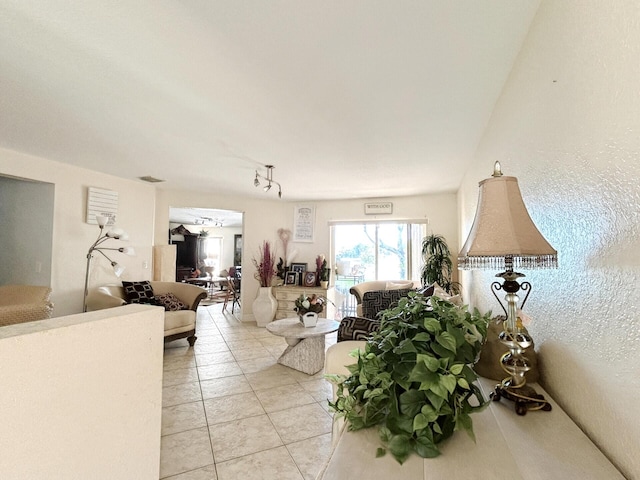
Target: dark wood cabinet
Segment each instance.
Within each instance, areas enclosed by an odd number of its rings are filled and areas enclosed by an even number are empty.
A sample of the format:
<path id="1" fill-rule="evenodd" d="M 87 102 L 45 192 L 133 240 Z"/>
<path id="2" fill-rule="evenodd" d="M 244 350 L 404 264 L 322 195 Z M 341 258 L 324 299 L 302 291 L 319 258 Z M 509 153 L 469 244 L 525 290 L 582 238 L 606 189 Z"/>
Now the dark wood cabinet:
<path id="1" fill-rule="evenodd" d="M 176 245 L 176 281 L 181 281 L 192 276 L 192 272 L 197 269 L 202 259 L 206 258 L 205 245 L 206 239 L 197 234 L 191 234 L 183 225 L 170 231 L 170 243 Z"/>

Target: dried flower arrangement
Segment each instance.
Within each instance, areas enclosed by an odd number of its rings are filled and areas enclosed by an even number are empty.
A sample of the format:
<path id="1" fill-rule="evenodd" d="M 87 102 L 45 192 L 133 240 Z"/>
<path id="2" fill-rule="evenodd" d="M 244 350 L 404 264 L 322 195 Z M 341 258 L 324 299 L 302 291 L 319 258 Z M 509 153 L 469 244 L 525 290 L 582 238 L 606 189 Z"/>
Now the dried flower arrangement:
<path id="1" fill-rule="evenodd" d="M 272 249 L 269 241 L 264 241 L 262 247 L 259 247 L 259 254 L 257 258 L 255 257 L 252 259 L 253 263 L 256 268 L 255 278 L 259 281 L 261 287 L 270 287 L 272 284 L 272 280 L 275 274 L 276 274 L 275 253 Z"/>

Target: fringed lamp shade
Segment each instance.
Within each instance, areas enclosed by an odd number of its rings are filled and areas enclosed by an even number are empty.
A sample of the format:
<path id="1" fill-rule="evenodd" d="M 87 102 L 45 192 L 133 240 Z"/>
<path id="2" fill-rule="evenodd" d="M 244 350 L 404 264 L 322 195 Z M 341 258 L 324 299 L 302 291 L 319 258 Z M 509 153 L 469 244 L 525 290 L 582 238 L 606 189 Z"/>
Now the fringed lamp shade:
<path id="1" fill-rule="evenodd" d="M 534 269 L 547 268 L 557 268 L 557 252 L 547 241 L 538 230 L 531 219 L 524 204 L 516 177 L 502 176 L 497 165 L 493 177 L 484 180 L 479 183 L 479 197 L 478 206 L 470 233 L 459 254 L 458 267 L 465 270 L 476 269 L 502 270 L 506 268 L 505 259 L 513 259 L 512 268 Z"/>

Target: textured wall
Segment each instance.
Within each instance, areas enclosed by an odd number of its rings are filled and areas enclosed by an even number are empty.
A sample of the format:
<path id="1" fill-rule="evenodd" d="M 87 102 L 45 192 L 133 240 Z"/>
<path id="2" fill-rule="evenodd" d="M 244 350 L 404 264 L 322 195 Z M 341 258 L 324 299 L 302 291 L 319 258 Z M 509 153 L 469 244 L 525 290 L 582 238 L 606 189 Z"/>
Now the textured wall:
<path id="1" fill-rule="evenodd" d="M 547 0 L 542 3 L 513 70 L 496 107 L 458 196 L 462 242 L 469 231 L 477 203 L 478 181 L 491 175 L 494 160 L 500 160 L 505 174 L 518 177 L 525 202 L 537 226 L 559 253 L 559 270 L 524 271 L 534 288 L 525 309 L 534 319 L 530 329 L 542 353 L 546 387 L 630 478 L 640 478 L 640 461 L 630 455 L 640 438 L 626 445 L 619 444 L 620 432 L 631 433 L 636 427 L 628 423 L 615 399 L 640 395 L 640 325 L 638 280 L 640 275 L 640 6 L 636 0 L 617 1 Z M 494 272 L 464 273 L 465 294 L 481 309 L 500 310 L 489 291 Z"/>
<path id="2" fill-rule="evenodd" d="M 640 318 L 638 314 L 638 281 L 640 274 L 640 3 L 634 1 L 598 2 L 577 1 L 543 2 L 479 147 L 474 165 L 468 172 L 459 196 L 462 213 L 461 234 L 464 240 L 472 222 L 477 200 L 477 182 L 491 174 L 494 160 L 501 161 L 504 174 L 518 177 L 525 202 L 538 228 L 558 251 L 560 268 L 554 271 L 525 272 L 534 288 L 526 310 L 534 317 L 532 330 L 538 340 L 554 339 L 573 344 L 605 359 L 622 359 L 637 355 L 640 348 Z M 473 300 L 485 308 L 497 309 L 494 298 L 487 295 L 492 273 L 464 274 Z"/>

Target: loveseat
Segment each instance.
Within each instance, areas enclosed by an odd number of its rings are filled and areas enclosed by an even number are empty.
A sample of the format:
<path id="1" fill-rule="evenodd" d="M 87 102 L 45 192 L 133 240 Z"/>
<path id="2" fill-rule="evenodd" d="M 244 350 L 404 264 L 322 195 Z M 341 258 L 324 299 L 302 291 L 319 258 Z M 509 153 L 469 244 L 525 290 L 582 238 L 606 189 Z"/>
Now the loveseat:
<path id="1" fill-rule="evenodd" d="M 178 282 L 166 282 L 152 281 L 150 283 L 155 297 L 166 296 L 172 293 L 184 306 L 175 303 L 177 310 L 172 306 L 165 307 L 164 326 L 164 341 L 168 342 L 185 337 L 192 347 L 195 343 L 196 311 L 200 301 L 207 297 L 207 290 L 199 286 Z M 116 285 L 98 287 L 90 291 L 87 297 L 87 310 L 91 311 L 121 306 L 128 303 L 124 287 Z"/>
<path id="2" fill-rule="evenodd" d="M 7 285 L 5 286 L 0 286 L 0 326 L 8 325 L 27 322 L 46 319 L 51 317 L 53 310 L 53 305 L 50 301 L 51 288 L 44 286 L 22 285 Z"/>

